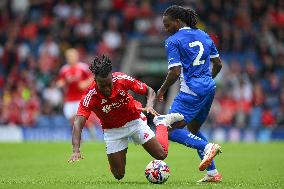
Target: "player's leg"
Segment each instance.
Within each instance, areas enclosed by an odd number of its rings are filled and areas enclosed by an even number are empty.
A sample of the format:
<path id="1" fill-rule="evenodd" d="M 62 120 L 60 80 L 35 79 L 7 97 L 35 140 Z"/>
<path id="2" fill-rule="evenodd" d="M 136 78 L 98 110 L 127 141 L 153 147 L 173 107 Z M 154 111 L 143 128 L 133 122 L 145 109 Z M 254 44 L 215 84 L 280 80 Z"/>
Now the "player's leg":
<path id="1" fill-rule="evenodd" d="M 208 141 L 205 136 L 204 136 L 200 130 L 200 129 L 202 125 L 205 121 L 206 120 L 208 115 L 214 98 L 215 92 L 215 90 L 212 90 L 211 92 L 207 94 L 202 103 L 200 106 L 201 107 L 200 110 L 193 120 L 187 124 L 187 126 L 188 130 L 192 132 L 192 133 L 206 141 Z M 212 162 L 207 169 L 207 173 L 212 175 L 217 173 L 217 171 L 213 160 Z M 203 151 L 197 150 L 197 152 L 199 156 L 201 159 L 202 160 L 204 159 L 204 155 L 205 155 Z"/>
<path id="2" fill-rule="evenodd" d="M 194 119 L 192 121 L 186 125 L 188 130 L 193 134 L 196 135 L 200 129 L 201 127 L 201 126 L 200 122 Z"/>
<path id="3" fill-rule="evenodd" d="M 152 138 L 143 144 L 142 145 L 145 150 L 154 158 L 160 160 L 164 160 L 167 156 L 168 152 L 164 150 L 164 149 L 157 139 L 158 138 L 154 137 Z"/>
<path id="4" fill-rule="evenodd" d="M 106 146 L 106 151 L 110 167 L 110 169 L 114 177 L 119 180 L 123 178 L 125 174 L 126 156 L 128 144 L 128 138 L 126 137 L 118 139 L 112 140 L 109 138 L 111 140 L 105 140 Z"/>
<path id="5" fill-rule="evenodd" d="M 106 129 L 104 131 L 104 139 L 106 147 L 106 151 L 110 167 L 110 169 L 114 177 L 119 180 L 123 178 L 125 173 L 126 157 L 127 150 L 128 146 L 128 137 L 130 136 L 130 132 L 128 128 L 129 127 L 120 127 L 122 128 Z"/>
<path id="6" fill-rule="evenodd" d="M 216 154 L 221 153 L 220 146 L 216 144 L 211 144 L 205 151 L 197 150 L 197 152 L 199 156 L 202 161 L 200 164 L 199 169 L 202 170 L 206 167 L 207 167 L 207 173 L 205 177 L 198 181 L 199 182 L 217 182 L 221 181 L 222 177 L 221 176 L 218 172 L 215 165 L 214 161 L 209 158 L 213 158 Z M 215 91 L 213 90 L 212 92 L 208 94 L 204 100 L 204 102 L 201 109 L 194 119 L 188 124 L 187 125 L 188 130 L 190 131 L 200 138 L 201 138 L 206 141 L 207 141 L 206 137 L 204 136 L 200 130 L 200 129 L 202 125 L 205 121 L 209 113 L 214 97 Z M 209 163 L 207 162 L 211 162 L 211 164 Z"/>
<path id="7" fill-rule="evenodd" d="M 208 143 L 208 142 L 194 135 L 186 129 L 174 129 L 169 132 L 169 139 L 174 142 L 176 142 L 185 146 L 202 151 L 204 151 L 205 148 Z"/>
<path id="8" fill-rule="evenodd" d="M 164 149 L 155 136 L 154 132 L 150 129 L 150 127 L 141 119 L 139 119 L 138 118 L 136 127 L 133 127 L 133 133 L 131 137 L 135 144 L 141 144 L 144 148 L 150 155 L 156 159 L 162 160 L 166 158 L 167 156 L 167 149 Z"/>
<path id="9" fill-rule="evenodd" d="M 198 151 L 197 150 L 198 154 L 202 160 L 199 166 L 199 170 L 202 171 L 206 169 L 207 169 L 207 174 L 201 179 L 196 182 L 219 182 L 222 180 L 222 176 L 221 175 L 217 170 L 214 163 L 213 158 L 217 155 L 222 152 L 220 146 L 217 144 L 209 143 L 204 150 L 205 151 Z"/>
<path id="10" fill-rule="evenodd" d="M 207 168 L 207 174 L 213 175 L 217 173 L 218 172 L 215 165 L 214 160 L 212 160 L 212 162 Z M 196 135 L 197 136 L 208 142 L 205 136 L 199 131 L 198 131 Z M 201 160 L 203 160 L 205 153 L 204 155 L 204 151 L 197 150 L 197 152 Z"/>
<path id="11" fill-rule="evenodd" d="M 175 99 L 169 111 L 171 113 L 179 113 L 183 115 L 184 117 L 184 121 L 180 122 L 174 124 L 174 126 L 178 125 L 182 127 L 182 124 L 186 124 L 192 121 L 199 111 L 199 104 L 203 101 L 199 97 L 184 93 L 179 93 L 179 94 Z M 185 129 L 172 129 L 174 130 L 170 130 L 169 138 L 173 141 L 185 145 L 185 146 L 200 150 L 204 150 L 206 145 L 208 144 L 208 142 L 203 140 L 200 138 L 194 135 L 187 130 Z"/>
<path id="12" fill-rule="evenodd" d="M 198 120 L 194 120 L 190 122 L 187 126 L 188 130 L 193 134 L 202 139 L 203 139 L 203 140 L 208 142 L 207 138 L 203 135 L 201 131 L 199 131 L 199 130 L 201 126 L 201 125 Z M 217 170 L 215 166 L 214 159 L 211 164 L 207 169 L 207 172 L 210 174 L 217 173 Z M 203 160 L 204 156 L 204 151 L 202 150 L 198 150 L 197 148 L 197 152 L 201 160 Z"/>
<path id="13" fill-rule="evenodd" d="M 168 137 L 168 129 L 173 123 L 180 122 L 184 119 L 184 116 L 178 113 L 169 113 L 171 114 L 156 116 L 153 121 L 156 126 L 156 137 L 158 141 L 162 146 L 165 152 L 168 153 L 168 148 L 169 144 Z"/>
<path id="14" fill-rule="evenodd" d="M 170 140 L 186 146 L 195 149 L 197 149 L 198 153 L 200 153 L 202 160 L 199 166 L 199 170 L 202 171 L 209 167 L 212 162 L 214 157 L 221 152 L 220 146 L 217 144 L 209 143 L 201 138 L 194 135 L 186 129 L 172 129 L 174 130 L 170 131 L 169 136 Z"/>
<path id="15" fill-rule="evenodd" d="M 188 122 L 187 127 L 189 131 L 196 135 L 199 131 L 202 125 L 205 121 L 206 120 L 210 110 L 212 103 L 214 99 L 215 94 L 215 90 L 212 90 L 211 92 L 207 94 L 205 98 L 204 97 L 199 105 L 199 109 L 197 113 L 193 118 L 192 120 Z M 201 134 L 200 137 L 202 138 Z"/>
<path id="16" fill-rule="evenodd" d="M 207 138 L 203 135 L 201 131 L 200 131 L 195 128 L 200 128 L 201 126 L 201 125 L 197 120 L 193 120 L 192 122 L 188 124 L 187 128 L 193 133 L 194 132 L 196 136 L 208 142 Z M 212 162 L 207 168 L 207 174 L 212 176 L 217 174 L 218 172 L 215 166 L 214 160 L 212 160 Z M 197 148 L 197 152 L 201 160 L 205 159 L 204 158 L 204 154 L 205 156 L 204 150 L 198 150 Z M 192 129 L 193 128 L 195 129 Z"/>
<path id="17" fill-rule="evenodd" d="M 207 116 L 212 102 L 214 97 L 214 90 L 206 97 L 202 97 L 194 96 L 189 94 L 181 93 L 176 97 L 173 103 L 169 112 L 171 113 L 176 112 L 180 113 L 180 114 L 184 115 L 184 122 L 174 123 L 180 126 L 185 123 L 190 123 L 188 127 L 189 129 L 196 133 L 200 129 L 201 125 L 200 122 L 196 122 L 195 119 L 197 117 L 204 120 L 201 123 L 203 123 Z M 205 149 L 208 149 L 208 146 L 212 146 L 213 149 L 217 148 L 215 154 L 211 154 L 206 160 L 206 161 L 202 163 L 201 170 L 205 167 L 207 168 L 210 164 L 208 166 L 208 162 L 212 161 L 214 156 L 219 152 L 218 146 L 212 145 L 207 142 L 207 140 L 202 140 L 206 137 L 200 137 L 201 135 L 197 136 L 190 132 L 186 130 L 182 129 L 175 129 L 170 132 L 170 140 L 177 142 L 184 145 L 198 150 L 198 152 L 204 152 Z M 194 127 L 190 127 L 190 124 L 194 124 Z M 202 114 L 199 113 L 202 112 Z"/>
<path id="18" fill-rule="evenodd" d="M 118 152 L 107 154 L 108 159 L 110 167 L 110 169 L 114 177 L 119 180 L 123 178 L 125 174 L 126 157 L 127 149 L 127 148 Z"/>
<path id="19" fill-rule="evenodd" d="M 157 141 L 161 144 L 163 148 L 166 153 L 168 152 L 168 128 L 171 124 L 184 118 L 181 114 L 177 113 L 171 113 L 169 114 L 156 117 L 155 116 L 154 122 L 156 126 L 157 132 L 156 130 L 157 137 Z M 175 129 L 170 132 L 170 136 L 172 140 L 179 143 L 195 149 L 204 150 L 208 142 L 201 139 L 195 136 L 185 129 Z M 149 147 L 152 148 L 152 147 L 153 146 Z"/>

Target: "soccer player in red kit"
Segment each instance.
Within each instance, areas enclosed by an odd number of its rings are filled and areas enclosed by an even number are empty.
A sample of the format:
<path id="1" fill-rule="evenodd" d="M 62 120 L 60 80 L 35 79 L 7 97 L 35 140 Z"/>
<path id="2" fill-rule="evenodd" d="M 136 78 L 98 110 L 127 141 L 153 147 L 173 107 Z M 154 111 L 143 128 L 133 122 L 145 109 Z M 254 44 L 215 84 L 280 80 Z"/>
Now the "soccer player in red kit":
<path id="1" fill-rule="evenodd" d="M 77 50 L 75 49 L 68 49 L 65 53 L 66 60 L 67 64 L 63 66 L 60 70 L 59 75 L 59 77 L 57 81 L 57 87 L 62 88 L 64 91 L 65 98 L 64 99 L 64 105 L 63 109 L 65 117 L 69 119 L 72 119 L 76 114 L 83 91 L 87 88 L 92 81 L 93 79 L 92 74 L 88 68 L 88 65 L 79 61 L 79 55 Z"/>
<path id="2" fill-rule="evenodd" d="M 92 72 L 89 70 L 88 65 L 79 61 L 79 52 L 75 49 L 72 48 L 65 51 L 65 56 L 67 64 L 63 66 L 60 70 L 59 75 L 57 82 L 57 87 L 62 88 L 65 96 L 64 101 L 63 111 L 64 115 L 70 122 L 72 124 L 78 108 L 79 106 L 80 100 L 84 90 L 90 85 L 93 80 Z M 93 123 L 96 118 L 92 115 L 91 119 L 86 123 L 86 127 L 88 130 L 92 138 L 94 138 L 95 134 L 92 129 Z"/>
<path id="3" fill-rule="evenodd" d="M 73 127 L 73 134 L 72 138 L 73 152 L 69 160 L 69 162 L 77 161 L 83 158 L 80 152 L 81 133 L 83 127 L 91 112 L 95 113 L 101 121 L 102 127 L 104 131 L 104 139 L 106 147 L 106 151 L 111 171 L 114 177 L 119 180 L 123 178 L 125 173 L 126 156 L 128 145 L 128 138 L 132 139 L 134 143 L 141 144 L 144 148 L 153 158 L 161 160 L 165 159 L 167 155 L 168 146 L 162 143 L 166 141 L 168 136 L 166 132 L 162 141 L 158 141 L 154 133 L 146 123 L 141 119 L 140 115 L 142 109 L 154 115 L 159 115 L 153 108 L 156 95 L 153 89 L 145 84 L 123 73 L 117 72 L 112 73 L 112 64 L 108 57 L 103 55 L 102 58 L 96 57 L 89 68 L 95 74 L 95 79 L 82 96 Z M 139 105 L 128 92 L 129 90 L 147 97 L 146 108 L 139 108 Z M 182 120 L 183 116 L 177 113 L 165 115 L 169 118 L 169 124 Z"/>

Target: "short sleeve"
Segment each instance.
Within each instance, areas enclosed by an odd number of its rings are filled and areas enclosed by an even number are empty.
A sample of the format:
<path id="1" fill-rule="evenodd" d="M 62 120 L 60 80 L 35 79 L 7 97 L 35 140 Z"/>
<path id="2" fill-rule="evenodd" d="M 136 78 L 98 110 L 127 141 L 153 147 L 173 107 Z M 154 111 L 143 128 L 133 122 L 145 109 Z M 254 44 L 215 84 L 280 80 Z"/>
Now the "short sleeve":
<path id="1" fill-rule="evenodd" d="M 180 54 L 178 49 L 174 43 L 170 41 L 166 41 L 165 45 L 166 53 L 167 51 L 168 65 L 168 69 L 169 69 L 176 66 L 181 66 L 182 64 L 180 58 Z"/>
<path id="2" fill-rule="evenodd" d="M 127 83 L 128 88 L 134 92 L 138 94 L 146 94 L 147 90 L 147 85 L 144 83 L 140 81 L 133 78 L 131 79 L 133 80 L 128 80 Z"/>
<path id="3" fill-rule="evenodd" d="M 219 57 L 219 54 L 217 49 L 213 41 L 212 42 L 210 49 L 210 58 L 214 58 Z"/>
<path id="4" fill-rule="evenodd" d="M 88 119 L 90 115 L 92 110 L 91 109 L 91 105 L 92 95 L 96 94 L 96 90 L 95 90 L 93 85 L 91 85 L 84 93 L 81 98 L 81 100 L 79 106 L 77 110 L 77 114 L 76 115 L 84 116 L 87 120 Z"/>
<path id="5" fill-rule="evenodd" d="M 77 114 L 75 115 L 83 116 L 87 119 L 88 119 L 91 113 L 90 109 L 87 107 L 83 105 L 82 101 L 81 101 L 77 111 Z"/>
<path id="6" fill-rule="evenodd" d="M 136 93 L 139 94 L 146 94 L 147 90 L 147 85 L 145 83 L 141 82 L 130 76 L 120 72 L 115 72 L 113 76 L 113 81 L 116 82 L 116 81 L 120 83 L 126 91 L 131 90 Z"/>

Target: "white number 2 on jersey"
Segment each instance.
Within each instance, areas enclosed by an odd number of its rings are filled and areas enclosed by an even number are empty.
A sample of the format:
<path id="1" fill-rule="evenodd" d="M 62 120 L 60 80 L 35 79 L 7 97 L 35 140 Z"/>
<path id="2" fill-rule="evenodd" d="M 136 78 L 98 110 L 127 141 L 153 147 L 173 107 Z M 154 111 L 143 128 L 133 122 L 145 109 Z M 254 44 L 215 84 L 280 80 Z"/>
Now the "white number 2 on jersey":
<path id="1" fill-rule="evenodd" d="M 197 66 L 205 63 L 205 60 L 200 61 L 202 55 L 204 51 L 204 48 L 201 42 L 199 41 L 195 41 L 190 43 L 189 42 L 189 47 L 192 47 L 199 46 L 199 51 L 197 56 L 196 57 L 193 62 L 193 66 Z"/>

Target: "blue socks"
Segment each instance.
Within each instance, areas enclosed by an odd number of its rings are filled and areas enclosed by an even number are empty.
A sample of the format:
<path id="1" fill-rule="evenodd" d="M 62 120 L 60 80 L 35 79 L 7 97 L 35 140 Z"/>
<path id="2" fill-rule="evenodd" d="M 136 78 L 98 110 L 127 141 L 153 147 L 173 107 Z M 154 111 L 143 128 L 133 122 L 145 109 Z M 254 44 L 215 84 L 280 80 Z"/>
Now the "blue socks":
<path id="1" fill-rule="evenodd" d="M 208 142 L 202 139 L 201 138 L 194 135 L 186 129 L 175 129 L 169 132 L 169 138 L 170 140 L 186 146 L 192 148 L 199 150 L 203 152 L 205 147 L 208 143 Z"/>
<path id="2" fill-rule="evenodd" d="M 204 155 L 204 149 L 205 147 L 208 143 L 208 141 L 204 135 L 199 131 L 198 131 L 196 135 L 194 135 L 189 131 L 186 129 L 175 129 L 169 132 L 169 139 L 172 141 L 176 142 L 185 146 L 195 149 L 197 149 L 197 152 L 201 160 L 203 159 Z M 207 171 L 215 170 L 216 168 L 213 160 L 211 164 L 207 169 Z"/>
<path id="3" fill-rule="evenodd" d="M 199 131 L 196 133 L 196 137 L 197 136 L 202 139 L 208 142 L 208 141 L 204 135 Z M 208 166 L 207 171 L 215 170 L 216 168 L 214 162 L 214 160 L 213 160 L 209 167 Z M 204 156 L 204 152 L 200 150 L 197 150 L 197 152 L 199 156 L 201 159 L 202 160 Z"/>

